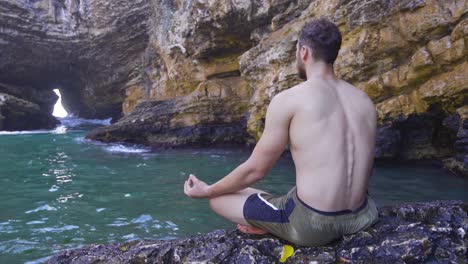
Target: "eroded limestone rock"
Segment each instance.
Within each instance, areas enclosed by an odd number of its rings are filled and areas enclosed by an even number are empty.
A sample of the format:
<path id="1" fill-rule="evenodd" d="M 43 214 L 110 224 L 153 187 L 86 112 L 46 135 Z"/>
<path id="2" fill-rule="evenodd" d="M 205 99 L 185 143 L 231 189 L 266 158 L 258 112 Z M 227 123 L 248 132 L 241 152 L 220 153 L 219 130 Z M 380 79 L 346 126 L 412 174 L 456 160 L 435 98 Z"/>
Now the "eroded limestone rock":
<path id="1" fill-rule="evenodd" d="M 248 106 L 249 92 L 244 81 L 239 77 L 233 77 L 220 80 L 215 79 L 200 83 L 196 90 L 186 96 L 168 100 L 151 100 L 139 103 L 132 112 L 124 117 L 116 123 L 109 126 L 96 129 L 88 134 L 87 138 L 108 142 L 115 142 L 115 141 L 144 144 L 156 147 L 185 146 L 213 146 L 217 144 L 245 144 L 246 132 L 245 112 Z"/>

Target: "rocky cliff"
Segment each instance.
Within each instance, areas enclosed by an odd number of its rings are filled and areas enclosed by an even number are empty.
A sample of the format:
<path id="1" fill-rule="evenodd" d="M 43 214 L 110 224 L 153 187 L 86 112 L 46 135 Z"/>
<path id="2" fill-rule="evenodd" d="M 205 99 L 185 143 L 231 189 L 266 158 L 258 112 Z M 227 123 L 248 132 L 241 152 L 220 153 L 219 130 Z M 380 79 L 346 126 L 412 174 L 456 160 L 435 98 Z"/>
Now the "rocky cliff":
<path id="1" fill-rule="evenodd" d="M 321 247 L 298 247 L 294 245 L 295 251 L 286 263 L 406 263 L 467 263 L 467 235 L 468 223 L 467 218 L 468 204 L 455 201 L 438 201 L 440 202 L 405 204 L 391 207 L 386 207 L 379 210 L 379 220 L 374 226 L 355 234 L 342 236 L 343 238 Z M 60 252 L 47 261 L 49 263 L 269 263 L 279 263 L 280 258 L 284 245 L 292 245 L 287 242 L 271 236 L 250 236 L 234 231 L 218 230 L 213 232 L 193 237 L 166 241 L 135 241 L 102 245 L 92 245 L 77 249 Z"/>
<path id="2" fill-rule="evenodd" d="M 146 25 L 149 18 L 149 1 L 50 0 L 16 0 L 0 0 L 0 84 L 0 92 L 13 95 L 10 91 L 15 90 L 14 96 L 41 106 L 40 112 L 50 117 L 56 98 L 51 89 L 60 89 L 66 110 L 78 116 L 92 118 L 119 117 L 127 80 L 139 63 L 140 55 L 148 45 L 148 31 Z M 49 98 L 47 103 L 27 94 L 43 94 L 42 98 Z M 23 129 L 20 125 L 14 129 Z M 5 115 L 4 111 L 0 110 Z"/>
<path id="3" fill-rule="evenodd" d="M 458 173 L 467 175 L 468 156 L 466 112 L 468 73 L 467 50 L 468 0 L 422 0 L 306 1 L 302 0 L 196 1 L 159 1 L 153 0 L 125 1 L 70 0 L 12 1 L 0 0 L 0 52 L 9 55 L 0 57 L 0 82 L 41 91 L 61 87 L 66 108 L 77 115 L 85 117 L 123 116 L 117 124 L 91 132 L 89 138 L 105 141 L 136 142 L 154 146 L 207 145 L 220 143 L 253 144 L 260 138 L 263 129 L 266 107 L 275 94 L 300 82 L 296 75 L 294 51 L 298 33 L 304 23 L 313 18 L 325 16 L 337 23 L 343 35 L 343 44 L 335 67 L 338 75 L 366 92 L 374 101 L 379 114 L 379 123 L 376 156 L 385 159 L 442 159 L 448 168 Z"/>
<path id="4" fill-rule="evenodd" d="M 376 152 L 378 158 L 425 159 L 443 159 L 449 169 L 460 174 L 467 174 L 466 109 L 468 80 L 467 45 L 467 1 L 418 0 L 394 1 L 259 1 L 205 1 L 185 2 L 155 1 L 150 45 L 146 51 L 145 63 L 134 85 L 127 89 L 123 110 L 126 115 L 118 124 L 92 132 L 90 138 L 106 141 L 123 141 L 159 145 L 212 144 L 221 142 L 237 142 L 254 143 L 261 136 L 267 104 L 275 94 L 298 83 L 294 61 L 295 45 L 298 33 L 304 23 L 312 18 L 325 16 L 337 23 L 343 35 L 342 49 L 335 66 L 338 75 L 366 92 L 375 102 L 380 121 Z M 153 112 L 160 112 L 159 103 L 147 103 L 146 101 L 161 100 L 176 107 L 156 120 L 139 116 Z M 193 102 L 178 107 L 180 100 Z M 200 136 L 200 131 L 204 128 L 208 136 Z M 244 137 L 241 130 L 246 130 L 248 136 Z M 196 107 L 202 102 L 205 107 Z M 192 105 L 193 111 L 186 111 Z"/>

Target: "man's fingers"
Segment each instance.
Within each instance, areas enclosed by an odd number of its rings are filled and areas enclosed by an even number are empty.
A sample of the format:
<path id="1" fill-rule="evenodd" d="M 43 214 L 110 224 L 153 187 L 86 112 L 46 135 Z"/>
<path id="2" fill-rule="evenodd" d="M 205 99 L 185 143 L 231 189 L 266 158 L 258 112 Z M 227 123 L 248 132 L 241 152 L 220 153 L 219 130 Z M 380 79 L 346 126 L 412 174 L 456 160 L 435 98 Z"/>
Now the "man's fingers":
<path id="1" fill-rule="evenodd" d="M 187 190 L 188 190 L 187 185 L 187 181 L 185 181 L 184 186 L 184 192 L 187 196 L 188 195 Z"/>
<path id="2" fill-rule="evenodd" d="M 197 181 L 198 180 L 195 175 L 191 174 L 190 173 L 189 179 L 191 179 L 195 181 Z"/>
<path id="3" fill-rule="evenodd" d="M 189 178 L 188 183 L 189 188 L 192 188 L 195 184 L 194 180 L 192 179 L 190 179 Z"/>
<path id="4" fill-rule="evenodd" d="M 187 180 L 186 182 L 185 180 L 184 187 L 184 193 L 188 196 L 190 197 L 189 192 L 189 191 L 191 187 L 189 184 L 189 180 Z"/>
<path id="5" fill-rule="evenodd" d="M 193 198 L 191 193 L 196 192 L 195 184 L 196 185 L 201 181 L 197 179 L 195 175 L 191 174 L 190 174 L 187 180 L 185 181 L 184 186 L 184 193 L 191 198 Z"/>

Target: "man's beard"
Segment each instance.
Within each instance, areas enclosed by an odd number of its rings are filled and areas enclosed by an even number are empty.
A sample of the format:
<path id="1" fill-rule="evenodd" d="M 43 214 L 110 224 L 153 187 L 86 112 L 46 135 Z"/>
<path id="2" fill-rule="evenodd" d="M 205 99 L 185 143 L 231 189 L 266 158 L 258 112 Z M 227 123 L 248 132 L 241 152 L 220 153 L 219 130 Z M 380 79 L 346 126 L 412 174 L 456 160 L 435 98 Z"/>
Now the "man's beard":
<path id="1" fill-rule="evenodd" d="M 303 63 L 298 60 L 297 61 L 296 66 L 298 73 L 299 78 L 301 78 L 303 80 L 307 80 L 307 76 L 306 71 L 304 65 L 304 63 Z"/>

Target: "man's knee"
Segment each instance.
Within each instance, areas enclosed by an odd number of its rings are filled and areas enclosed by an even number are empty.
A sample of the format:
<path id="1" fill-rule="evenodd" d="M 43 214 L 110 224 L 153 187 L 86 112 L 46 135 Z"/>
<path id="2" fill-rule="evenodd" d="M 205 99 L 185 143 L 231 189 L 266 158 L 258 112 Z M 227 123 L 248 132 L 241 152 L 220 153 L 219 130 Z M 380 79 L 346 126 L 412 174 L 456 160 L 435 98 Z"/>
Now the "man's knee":
<path id="1" fill-rule="evenodd" d="M 217 211 L 217 208 L 219 208 L 219 197 L 214 197 L 216 198 L 210 198 L 209 201 L 210 206 L 212 210 Z"/>
<path id="2" fill-rule="evenodd" d="M 233 209 L 239 206 L 243 207 L 244 203 L 240 204 L 235 204 L 236 202 L 240 202 L 240 200 L 235 200 L 227 198 L 229 197 L 223 196 L 219 196 L 214 198 L 209 199 L 209 204 L 212 210 L 220 214 L 224 212 L 229 211 L 229 209 Z"/>

